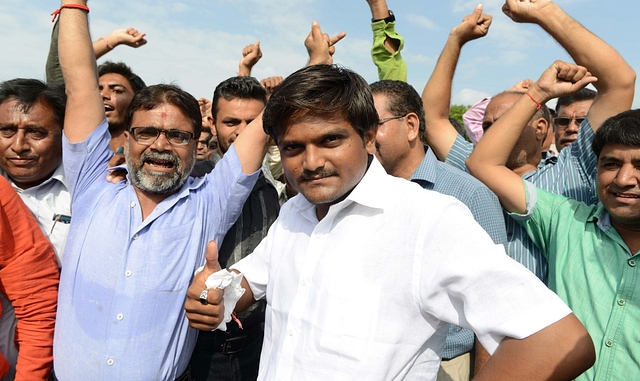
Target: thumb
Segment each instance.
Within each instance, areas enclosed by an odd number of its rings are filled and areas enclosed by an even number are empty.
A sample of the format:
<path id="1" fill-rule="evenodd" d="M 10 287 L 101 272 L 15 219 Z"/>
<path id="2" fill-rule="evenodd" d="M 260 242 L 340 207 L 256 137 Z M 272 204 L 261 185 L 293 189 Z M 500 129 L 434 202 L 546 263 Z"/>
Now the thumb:
<path id="1" fill-rule="evenodd" d="M 258 40 L 255 44 L 254 42 L 254 46 L 259 49 L 260 45 L 260 41 Z"/>
<path id="2" fill-rule="evenodd" d="M 482 4 L 478 4 L 475 8 L 473 12 L 474 17 L 476 21 L 476 23 L 479 22 L 482 16 L 483 6 Z"/>
<path id="3" fill-rule="evenodd" d="M 206 262 L 205 267 L 211 274 L 221 270 L 222 269 L 218 261 L 218 250 L 217 243 L 213 240 L 208 243 L 205 256 L 206 258 Z"/>

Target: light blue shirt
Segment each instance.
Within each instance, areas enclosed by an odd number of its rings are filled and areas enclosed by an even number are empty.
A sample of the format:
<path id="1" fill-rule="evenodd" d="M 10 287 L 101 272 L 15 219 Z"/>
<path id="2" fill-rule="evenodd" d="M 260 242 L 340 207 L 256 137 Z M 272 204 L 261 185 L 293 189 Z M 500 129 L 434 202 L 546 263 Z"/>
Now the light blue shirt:
<path id="1" fill-rule="evenodd" d="M 433 190 L 439 193 L 455 197 L 467 206 L 475 219 L 489 235 L 495 243 L 505 245 L 507 241 L 505 226 L 502 210 L 497 196 L 482 183 L 467 173 L 448 164 L 438 161 L 432 150 L 425 147 L 427 150 L 422 161 L 409 180 L 420 184 L 424 189 Z M 452 359 L 472 350 L 474 345 L 474 333 L 456 325 L 451 325 L 448 332 L 445 345 L 442 354 L 443 359 Z M 464 238 L 464 232 L 459 232 L 460 238 Z"/>
<path id="2" fill-rule="evenodd" d="M 196 340 L 196 331 L 188 327 L 183 306 L 186 292 L 196 268 L 203 264 L 206 245 L 210 239 L 221 243 L 226 232 L 238 218 L 244 203 L 258 177 L 258 172 L 250 176 L 244 175 L 233 145 L 211 174 L 201 178 L 189 178 L 180 190 L 163 200 L 144 221 L 134 188 L 126 183 L 112 184 L 105 180 L 107 164 L 112 155 L 109 145 L 110 136 L 106 119 L 83 143 L 72 144 L 63 137 L 63 158 L 72 199 L 73 218 L 65 252 L 61 277 L 54 347 L 54 367 L 57 377 L 62 380 L 174 380 L 185 371 Z"/>
<path id="3" fill-rule="evenodd" d="M 555 194 L 559 194 L 590 205 L 597 204 L 598 200 L 595 188 L 596 168 L 597 157 L 590 148 L 595 134 L 589 122 L 586 118 L 580 127 L 577 140 L 568 147 L 562 150 L 558 156 L 542 160 L 537 169 L 526 174 L 522 178 L 532 183 L 539 188 Z M 531 240 L 525 230 L 512 218 L 506 216 L 505 220 L 508 240 L 506 251 L 513 258 L 525 266 L 546 284 L 548 273 L 548 265 L 547 261 L 538 248 Z M 465 162 L 473 149 L 473 145 L 458 136 L 445 162 L 466 171 Z"/>

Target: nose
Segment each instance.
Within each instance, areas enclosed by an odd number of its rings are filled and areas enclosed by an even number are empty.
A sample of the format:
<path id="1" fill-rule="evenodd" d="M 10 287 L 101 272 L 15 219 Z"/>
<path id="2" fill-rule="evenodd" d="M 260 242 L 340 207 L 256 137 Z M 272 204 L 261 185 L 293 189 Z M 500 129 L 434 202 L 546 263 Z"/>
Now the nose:
<path id="1" fill-rule="evenodd" d="M 305 150 L 303 162 L 304 169 L 310 171 L 316 171 L 324 167 L 325 162 L 324 156 L 322 154 L 322 150 L 316 147 L 311 146 L 306 148 Z"/>
<path id="2" fill-rule="evenodd" d="M 107 87 L 104 87 L 100 88 L 100 96 L 101 96 L 103 100 L 108 99 L 110 99 L 110 93 L 108 88 Z"/>
<path id="3" fill-rule="evenodd" d="M 566 129 L 567 132 L 577 133 L 579 129 L 579 125 L 576 120 L 572 119 L 571 119 Z"/>
<path id="4" fill-rule="evenodd" d="M 634 165 L 629 163 L 630 164 L 624 164 L 620 169 L 615 179 L 615 184 L 622 188 L 628 188 L 637 186 L 640 182 L 640 172 Z"/>
<path id="5" fill-rule="evenodd" d="M 10 147 L 16 153 L 21 153 L 29 150 L 30 146 L 29 146 L 25 132 L 23 129 L 19 129 L 13 137 Z"/>
<path id="6" fill-rule="evenodd" d="M 156 140 L 151 144 L 151 148 L 154 150 L 162 152 L 167 151 L 171 151 L 172 147 L 168 140 L 164 131 L 161 131 Z"/>
<path id="7" fill-rule="evenodd" d="M 243 121 L 237 126 L 234 132 L 236 137 L 245 129 L 248 124 L 246 121 Z"/>

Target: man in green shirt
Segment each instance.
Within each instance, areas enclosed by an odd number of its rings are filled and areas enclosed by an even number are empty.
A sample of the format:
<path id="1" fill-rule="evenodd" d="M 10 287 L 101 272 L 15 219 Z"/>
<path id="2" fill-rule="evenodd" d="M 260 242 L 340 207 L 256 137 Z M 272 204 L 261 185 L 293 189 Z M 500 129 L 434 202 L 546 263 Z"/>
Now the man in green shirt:
<path id="1" fill-rule="evenodd" d="M 590 206 L 560 195 L 548 193 L 523 180 L 505 166 L 506 156 L 495 150 L 496 136 L 506 147 L 513 147 L 520 131 L 509 126 L 524 125 L 547 100 L 575 92 L 596 79 L 583 67 L 556 61 L 526 93 L 486 133 L 495 137 L 481 140 L 467 161 L 467 165 L 471 173 L 486 184 L 499 198 L 503 206 L 524 227 L 531 238 L 547 258 L 549 265 L 549 286 L 568 304 L 590 333 L 595 346 L 597 359 L 595 365 L 577 379 L 582 381 L 591 380 L 606 381 L 640 379 L 640 354 L 637 349 L 640 341 L 636 318 L 640 315 L 640 244 L 640 110 L 626 111 L 605 121 L 595 135 L 593 146 L 594 153 L 598 156 L 596 186 L 600 204 Z"/>

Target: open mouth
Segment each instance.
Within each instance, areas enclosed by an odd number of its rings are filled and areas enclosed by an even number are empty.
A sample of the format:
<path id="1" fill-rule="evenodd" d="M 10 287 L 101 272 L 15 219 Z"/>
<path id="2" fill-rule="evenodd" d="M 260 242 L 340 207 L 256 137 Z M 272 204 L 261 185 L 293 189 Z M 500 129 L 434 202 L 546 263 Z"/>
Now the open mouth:
<path id="1" fill-rule="evenodd" d="M 614 194 L 615 196 L 619 198 L 628 199 L 636 199 L 640 198 L 640 195 L 631 194 L 615 193 Z"/>
<path id="2" fill-rule="evenodd" d="M 111 112 L 115 110 L 115 108 L 110 106 L 106 104 L 104 106 L 105 110 L 105 114 L 107 112 Z"/>
<path id="3" fill-rule="evenodd" d="M 171 160 L 156 158 L 146 158 L 143 163 L 153 168 L 160 169 L 160 170 L 165 169 L 171 169 L 175 167 L 175 163 Z"/>

